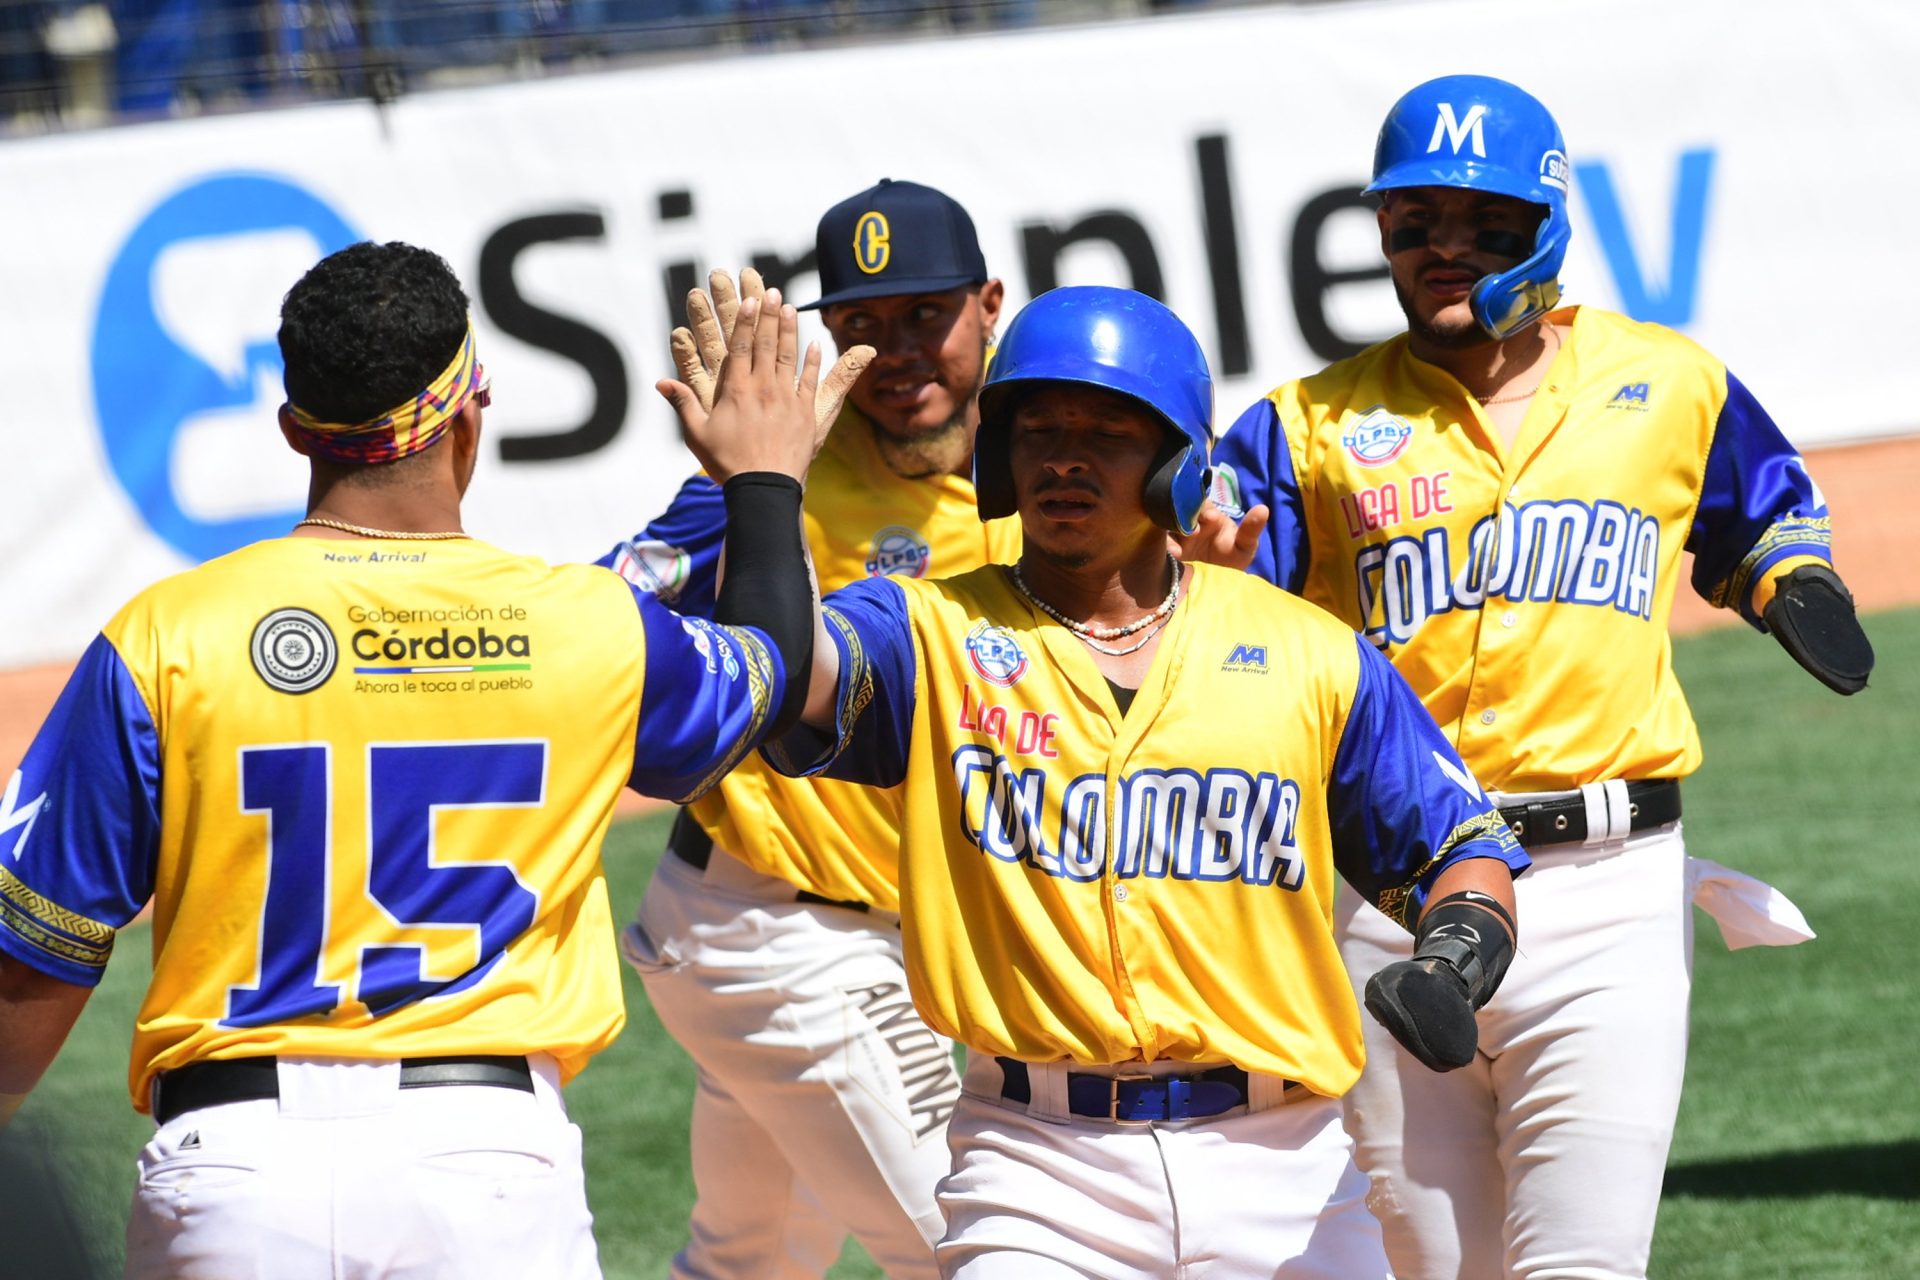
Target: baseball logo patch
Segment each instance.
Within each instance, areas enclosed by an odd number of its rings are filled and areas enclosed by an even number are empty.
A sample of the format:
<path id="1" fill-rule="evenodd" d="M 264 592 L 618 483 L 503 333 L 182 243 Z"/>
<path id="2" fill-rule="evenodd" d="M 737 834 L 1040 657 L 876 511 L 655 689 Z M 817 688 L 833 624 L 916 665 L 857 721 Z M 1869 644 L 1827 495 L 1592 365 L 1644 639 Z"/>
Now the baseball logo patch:
<path id="1" fill-rule="evenodd" d="M 690 574 L 691 557 L 684 549 L 656 540 L 635 540 L 622 544 L 616 551 L 612 565 L 613 570 L 632 584 L 654 595 L 663 602 L 671 603 L 677 599 Z"/>
<path id="2" fill-rule="evenodd" d="M 964 641 L 970 664 L 975 673 L 990 684 L 1003 688 L 1010 687 L 1019 681 L 1028 669 L 1029 660 L 1011 633 L 1004 628 L 982 621 L 974 626 Z"/>
<path id="3" fill-rule="evenodd" d="M 1379 467 L 1391 462 L 1401 454 L 1413 435 L 1412 426 L 1379 406 L 1374 406 L 1352 423 L 1341 437 L 1342 446 L 1355 461 L 1364 467 Z"/>
<path id="4" fill-rule="evenodd" d="M 1211 468 L 1208 495 L 1213 504 L 1236 522 L 1244 518 L 1246 511 L 1241 495 L 1241 485 L 1236 471 L 1230 464 L 1222 463 Z"/>
<path id="5" fill-rule="evenodd" d="M 303 694 L 324 685 L 337 665 L 337 646 L 331 630 L 319 616 L 305 609 L 291 607 L 278 609 L 262 618 L 253 631 L 249 650 L 256 673 L 270 687 L 289 694 Z"/>
<path id="6" fill-rule="evenodd" d="M 921 578 L 927 575 L 931 559 L 931 546 L 917 531 L 901 526 L 888 526 L 873 536 L 871 556 L 864 563 L 869 577 L 894 576 Z"/>

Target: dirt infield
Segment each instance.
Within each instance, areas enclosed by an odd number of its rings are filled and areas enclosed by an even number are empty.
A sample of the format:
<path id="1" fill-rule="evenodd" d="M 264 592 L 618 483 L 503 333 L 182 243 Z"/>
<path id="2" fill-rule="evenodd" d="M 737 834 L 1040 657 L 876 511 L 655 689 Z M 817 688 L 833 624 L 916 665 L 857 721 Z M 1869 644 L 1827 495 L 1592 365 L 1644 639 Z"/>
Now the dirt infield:
<path id="1" fill-rule="evenodd" d="M 1809 466 L 1826 493 L 1835 526 L 1835 559 L 1863 611 L 1920 603 L 1920 558 L 1905 554 L 1920 538 L 1920 438 L 1915 437 L 1809 452 Z M 52 704 L 71 667 L 61 663 L 0 673 L 0 758 L 9 773 Z M 1671 628 L 1677 635 L 1738 622 L 1733 614 L 1711 609 L 1688 590 L 1679 592 Z M 642 810 L 652 803 L 629 792 L 623 794 L 621 813 Z"/>

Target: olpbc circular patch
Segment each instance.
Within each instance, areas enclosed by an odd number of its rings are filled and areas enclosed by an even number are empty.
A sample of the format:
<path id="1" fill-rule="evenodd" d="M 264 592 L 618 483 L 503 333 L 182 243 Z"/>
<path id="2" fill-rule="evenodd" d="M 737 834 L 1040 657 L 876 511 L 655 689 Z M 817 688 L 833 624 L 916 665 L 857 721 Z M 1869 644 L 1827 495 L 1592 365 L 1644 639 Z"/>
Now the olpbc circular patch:
<path id="1" fill-rule="evenodd" d="M 1350 456 L 1362 466 L 1373 467 L 1385 465 L 1399 456 L 1413 436 L 1412 426 L 1379 406 L 1374 406 L 1349 426 L 1340 441 Z"/>
<path id="2" fill-rule="evenodd" d="M 1002 688 L 1011 687 L 1025 674 L 1029 664 L 1027 657 L 1009 630 L 982 621 L 966 636 L 965 645 L 973 671 L 989 683 Z"/>
<path id="3" fill-rule="evenodd" d="M 931 546 L 917 531 L 903 526 L 889 526 L 876 533 L 872 541 L 872 554 L 864 564 L 869 577 L 896 576 L 919 578 L 926 576 L 931 560 Z"/>
<path id="4" fill-rule="evenodd" d="M 304 694 L 326 683 L 338 663 L 335 637 L 321 618 L 306 609 L 291 607 L 276 610 L 259 621 L 251 635 L 250 654 L 256 671 L 267 685 L 288 694 Z"/>

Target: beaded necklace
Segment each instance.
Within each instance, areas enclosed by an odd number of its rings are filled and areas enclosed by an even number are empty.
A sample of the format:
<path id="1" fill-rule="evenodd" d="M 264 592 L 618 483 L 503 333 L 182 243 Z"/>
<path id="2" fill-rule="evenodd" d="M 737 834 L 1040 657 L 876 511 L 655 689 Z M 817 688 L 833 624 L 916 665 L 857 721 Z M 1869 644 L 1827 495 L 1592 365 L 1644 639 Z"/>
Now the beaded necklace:
<path id="1" fill-rule="evenodd" d="M 1126 656 L 1144 647 L 1165 627 L 1181 595 L 1183 574 L 1179 562 L 1169 553 L 1167 560 L 1173 578 L 1167 597 L 1152 611 L 1134 622 L 1119 627 L 1098 627 L 1072 619 L 1034 593 L 1025 581 L 1018 563 L 1008 567 L 1011 579 L 1023 596 L 1045 614 L 1068 629 L 1095 651 L 1111 656 Z M 1100 642 L 1133 635 L 1144 630 L 1146 634 L 1129 646 L 1113 647 Z"/>

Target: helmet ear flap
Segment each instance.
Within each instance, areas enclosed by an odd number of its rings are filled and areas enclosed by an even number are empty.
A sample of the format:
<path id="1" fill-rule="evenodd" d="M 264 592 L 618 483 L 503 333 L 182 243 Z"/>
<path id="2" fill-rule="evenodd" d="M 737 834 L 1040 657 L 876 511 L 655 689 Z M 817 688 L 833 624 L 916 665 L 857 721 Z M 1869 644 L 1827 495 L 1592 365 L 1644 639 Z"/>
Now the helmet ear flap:
<path id="1" fill-rule="evenodd" d="M 1019 400 L 1020 383 L 983 386 L 978 396 L 979 419 L 975 436 L 973 460 L 973 480 L 980 519 L 984 522 L 1017 514 L 1017 499 L 1011 465 L 1011 423 Z"/>
<path id="2" fill-rule="evenodd" d="M 1211 486 L 1212 470 L 1205 462 L 1195 465 L 1193 445 L 1170 428 L 1167 440 L 1153 462 L 1144 488 L 1144 503 L 1147 513 L 1157 525 L 1184 536 L 1195 532 L 1199 511 Z"/>
<path id="3" fill-rule="evenodd" d="M 979 515 L 983 522 L 1016 514 L 1017 503 L 1010 458 L 1010 433 L 1003 428 L 992 430 L 984 420 L 974 439 L 973 478 Z"/>
<path id="4" fill-rule="evenodd" d="M 1548 206 L 1536 235 L 1534 251 L 1525 260 L 1509 270 L 1485 276 L 1475 283 L 1468 302 L 1478 326 L 1493 338 L 1502 341 L 1525 328 L 1558 305 L 1562 292 L 1557 276 L 1570 236 L 1570 226 L 1561 207 Z"/>

